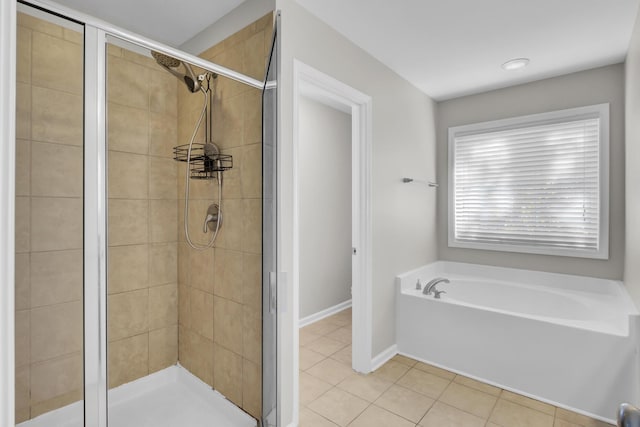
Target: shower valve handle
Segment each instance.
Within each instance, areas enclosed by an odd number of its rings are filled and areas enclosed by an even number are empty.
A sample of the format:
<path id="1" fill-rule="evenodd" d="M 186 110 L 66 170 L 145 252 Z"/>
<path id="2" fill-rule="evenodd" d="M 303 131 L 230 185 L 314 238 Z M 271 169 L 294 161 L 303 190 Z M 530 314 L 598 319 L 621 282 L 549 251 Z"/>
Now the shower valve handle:
<path id="1" fill-rule="evenodd" d="M 217 215 L 215 216 L 211 214 L 207 214 L 207 215 L 204 222 L 203 229 L 203 233 L 205 233 L 205 235 L 208 231 L 208 225 L 210 222 L 214 224 L 217 219 Z"/>
<path id="2" fill-rule="evenodd" d="M 222 225 L 222 213 L 220 207 L 216 204 L 211 204 L 208 209 L 207 212 L 203 227 L 203 233 L 207 233 L 209 229 L 215 231 L 217 227 L 219 229 Z M 210 223 L 213 226 L 209 226 Z"/>

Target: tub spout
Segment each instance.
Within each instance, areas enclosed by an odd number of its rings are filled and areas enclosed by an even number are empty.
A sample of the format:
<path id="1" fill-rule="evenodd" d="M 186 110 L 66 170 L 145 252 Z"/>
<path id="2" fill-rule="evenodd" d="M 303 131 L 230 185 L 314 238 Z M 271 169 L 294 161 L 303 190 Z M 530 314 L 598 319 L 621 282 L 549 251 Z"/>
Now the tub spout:
<path id="1" fill-rule="evenodd" d="M 436 298 L 439 298 L 439 294 L 435 287 L 438 283 L 450 283 L 449 279 L 440 277 L 432 280 L 427 283 L 424 287 L 423 294 L 428 295 L 432 295 L 435 291 L 436 295 Z"/>

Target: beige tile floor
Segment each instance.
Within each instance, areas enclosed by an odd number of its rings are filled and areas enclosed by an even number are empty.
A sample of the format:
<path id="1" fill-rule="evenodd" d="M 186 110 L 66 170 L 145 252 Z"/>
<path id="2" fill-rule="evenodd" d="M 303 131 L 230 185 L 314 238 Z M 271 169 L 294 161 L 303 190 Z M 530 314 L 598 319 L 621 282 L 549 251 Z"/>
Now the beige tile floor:
<path id="1" fill-rule="evenodd" d="M 370 375 L 356 374 L 351 368 L 351 310 L 349 309 L 300 329 L 300 427 L 333 427 L 338 426 L 369 427 L 573 427 L 604 427 L 608 424 L 544 403 L 429 365 L 398 355 Z"/>

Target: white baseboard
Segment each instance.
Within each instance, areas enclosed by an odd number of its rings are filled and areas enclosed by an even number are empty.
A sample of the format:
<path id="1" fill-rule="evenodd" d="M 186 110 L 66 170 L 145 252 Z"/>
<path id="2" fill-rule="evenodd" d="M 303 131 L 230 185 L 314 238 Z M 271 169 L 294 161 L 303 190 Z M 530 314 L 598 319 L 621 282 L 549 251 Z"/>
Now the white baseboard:
<path id="1" fill-rule="evenodd" d="M 394 344 L 389 347 L 377 355 L 378 356 L 373 357 L 371 363 L 372 371 L 375 371 L 395 356 L 398 352 L 397 346 L 398 345 Z"/>
<path id="2" fill-rule="evenodd" d="M 303 318 L 298 321 L 299 328 L 303 327 L 316 322 L 325 318 L 331 316 L 352 306 L 352 299 L 344 302 L 316 313 Z"/>

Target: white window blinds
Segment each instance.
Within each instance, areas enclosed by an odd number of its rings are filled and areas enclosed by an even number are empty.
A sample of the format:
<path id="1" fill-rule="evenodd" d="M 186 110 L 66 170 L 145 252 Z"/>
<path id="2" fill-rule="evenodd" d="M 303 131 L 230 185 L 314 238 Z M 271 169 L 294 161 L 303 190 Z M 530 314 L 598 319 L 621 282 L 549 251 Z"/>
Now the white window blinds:
<path id="1" fill-rule="evenodd" d="M 499 128 L 484 125 L 482 129 L 453 133 L 450 141 L 453 157 L 450 161 L 453 198 L 450 202 L 450 229 L 450 240 L 459 246 L 526 252 L 557 254 L 600 257 L 601 251 L 601 176 L 601 114 L 582 115 L 541 121 L 538 114 L 534 122 L 523 117 L 523 123 Z"/>

